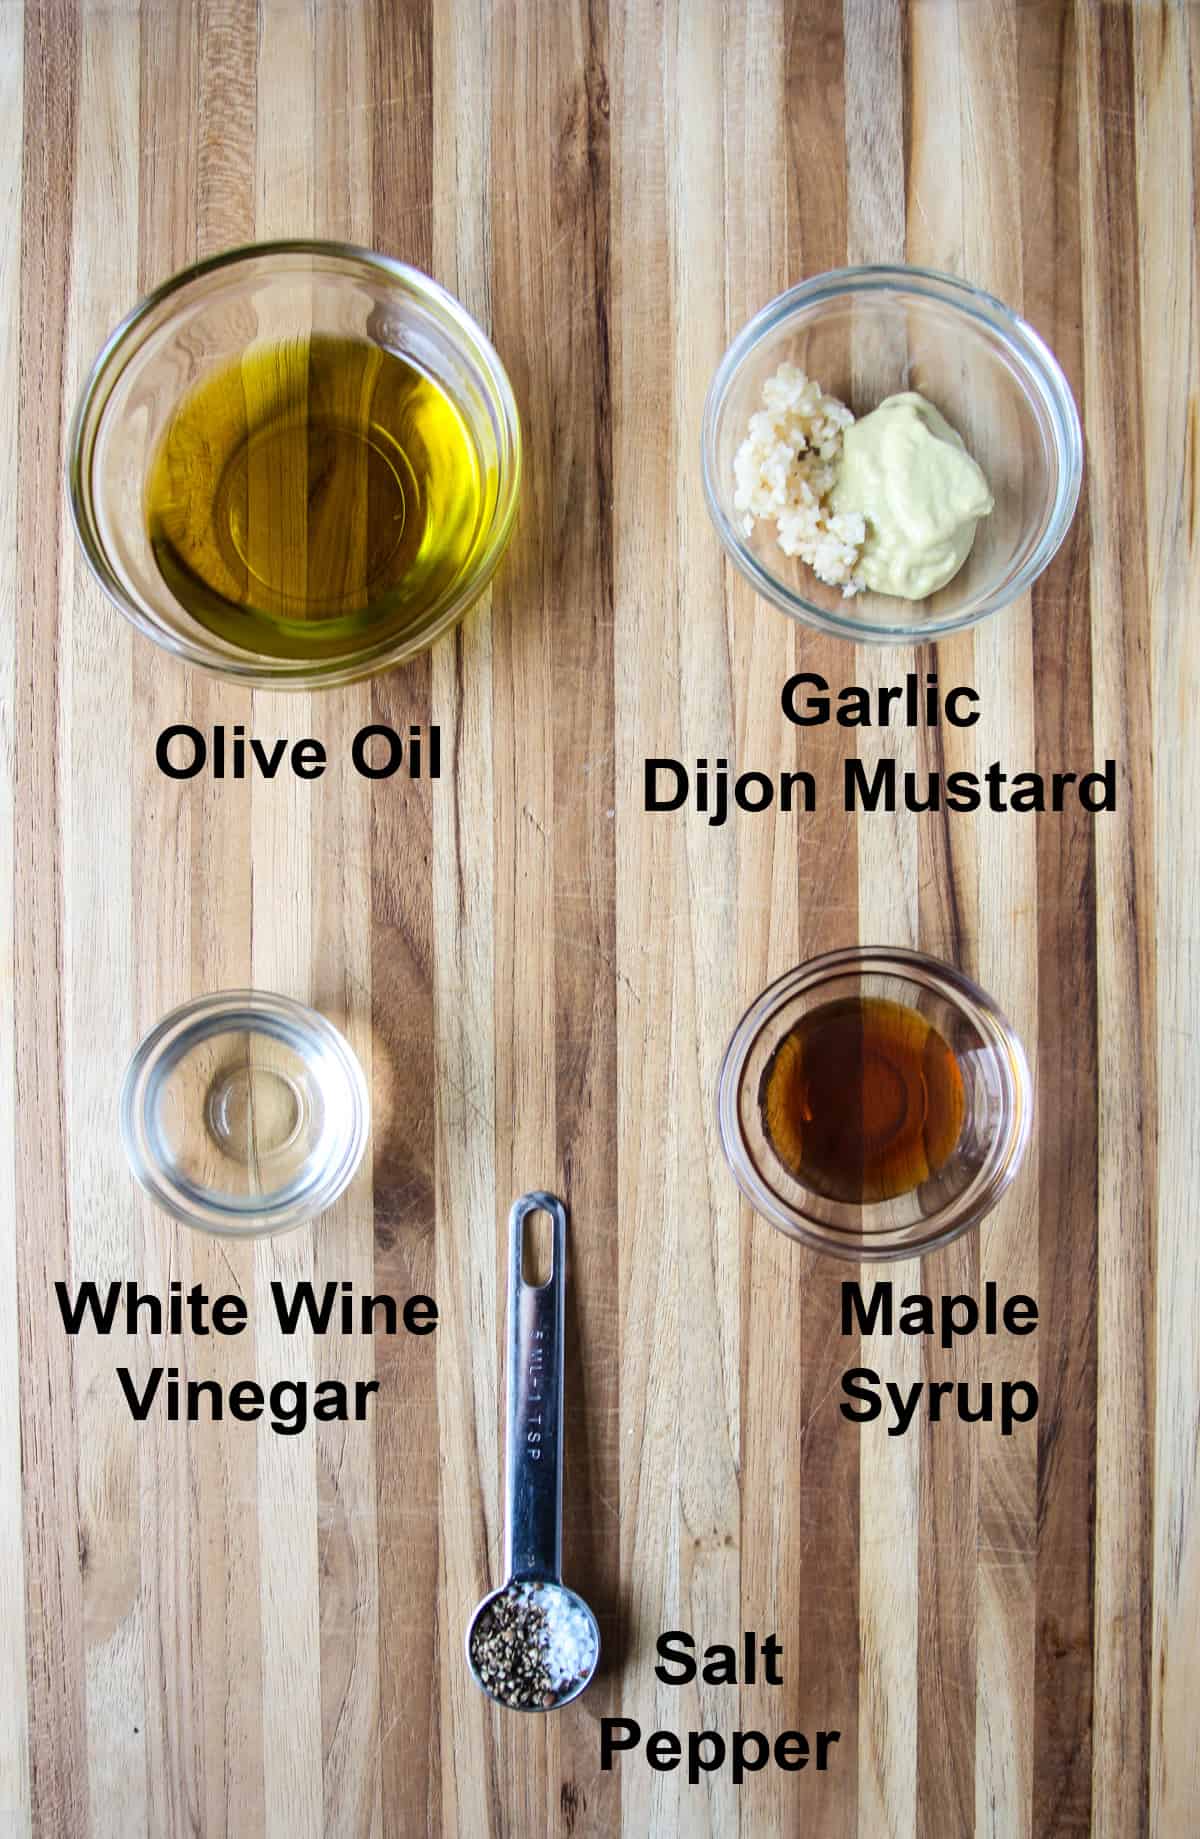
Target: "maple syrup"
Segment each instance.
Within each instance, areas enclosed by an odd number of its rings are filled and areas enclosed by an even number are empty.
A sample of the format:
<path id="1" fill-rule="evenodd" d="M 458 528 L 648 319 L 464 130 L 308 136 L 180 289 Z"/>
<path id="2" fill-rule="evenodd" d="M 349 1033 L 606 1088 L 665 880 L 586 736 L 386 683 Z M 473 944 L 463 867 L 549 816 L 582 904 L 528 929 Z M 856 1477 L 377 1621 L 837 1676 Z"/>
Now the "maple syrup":
<path id="1" fill-rule="evenodd" d="M 778 1043 L 762 1074 L 759 1100 L 767 1143 L 788 1172 L 811 1191 L 838 1202 L 867 1203 L 897 1198 L 919 1187 L 946 1166 L 961 1135 L 966 1111 L 963 1078 L 954 1053 L 940 1033 L 916 1010 L 887 998 L 849 996 L 831 1001 L 806 1014 Z"/>

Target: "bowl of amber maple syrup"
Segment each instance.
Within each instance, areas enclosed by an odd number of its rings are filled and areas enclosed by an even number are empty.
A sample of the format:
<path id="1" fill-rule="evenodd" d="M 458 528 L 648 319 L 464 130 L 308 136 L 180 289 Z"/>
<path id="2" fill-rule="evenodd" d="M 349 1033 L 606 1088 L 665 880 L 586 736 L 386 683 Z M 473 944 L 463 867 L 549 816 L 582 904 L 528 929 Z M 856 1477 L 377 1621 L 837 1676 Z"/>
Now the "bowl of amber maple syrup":
<path id="1" fill-rule="evenodd" d="M 718 1116 L 722 1145 L 737 1183 L 755 1210 L 773 1225 L 817 1250 L 860 1261 L 912 1257 L 943 1245 L 983 1219 L 1018 1172 L 1032 1128 L 1032 1084 L 1024 1050 L 1010 1023 L 987 994 L 958 970 L 916 951 L 857 947 L 825 954 L 789 971 L 761 994 L 739 1022 L 724 1056 L 718 1083 Z"/>

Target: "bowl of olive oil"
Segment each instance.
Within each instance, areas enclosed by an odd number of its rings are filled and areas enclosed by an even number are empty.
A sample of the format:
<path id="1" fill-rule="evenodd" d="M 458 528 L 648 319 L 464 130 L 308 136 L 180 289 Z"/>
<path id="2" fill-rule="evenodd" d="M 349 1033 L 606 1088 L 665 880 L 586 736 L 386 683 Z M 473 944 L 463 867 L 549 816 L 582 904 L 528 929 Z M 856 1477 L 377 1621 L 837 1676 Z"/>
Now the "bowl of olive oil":
<path id="1" fill-rule="evenodd" d="M 184 660 L 250 684 L 307 687 L 350 681 L 416 656 L 454 624 L 483 593 L 511 535 L 519 491 L 522 441 L 512 388 L 494 348 L 460 303 L 426 275 L 381 255 L 344 245 L 287 242 L 229 251 L 178 275 L 141 302 L 113 334 L 91 370 L 72 424 L 68 470 L 72 514 L 86 558 L 107 595 L 137 627 Z"/>
<path id="2" fill-rule="evenodd" d="M 959 971 L 918 952 L 887 948 L 851 948 L 812 959 L 775 982 L 752 1004 L 729 1042 L 718 1081 L 718 1118 L 722 1144 L 738 1185 L 760 1216 L 815 1249 L 862 1261 L 915 1256 L 943 1245 L 983 1219 L 1018 1172 L 1032 1128 L 1032 1088 L 1026 1056 L 1014 1030 L 989 996 Z"/>

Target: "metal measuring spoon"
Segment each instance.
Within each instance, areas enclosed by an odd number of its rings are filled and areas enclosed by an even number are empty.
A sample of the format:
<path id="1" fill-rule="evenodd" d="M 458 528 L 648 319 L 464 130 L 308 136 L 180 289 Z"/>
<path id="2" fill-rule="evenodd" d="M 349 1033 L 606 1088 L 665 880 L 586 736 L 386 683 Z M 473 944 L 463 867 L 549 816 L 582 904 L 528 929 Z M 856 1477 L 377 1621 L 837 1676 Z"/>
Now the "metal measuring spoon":
<path id="1" fill-rule="evenodd" d="M 483 1598 L 473 1616 L 466 1637 L 467 1660 L 477 1684 L 496 1702 L 508 1709 L 546 1711 L 568 1704 L 589 1685 L 599 1660 L 600 1634 L 590 1606 L 561 1582 L 564 1340 L 566 1267 L 566 1216 L 562 1201 L 543 1191 L 522 1196 L 510 1210 L 509 1237 L 505 1557 L 506 1583 Z M 549 1279 L 538 1288 L 524 1283 L 524 1225 L 528 1215 L 543 1210 L 552 1221 L 552 1264 Z"/>

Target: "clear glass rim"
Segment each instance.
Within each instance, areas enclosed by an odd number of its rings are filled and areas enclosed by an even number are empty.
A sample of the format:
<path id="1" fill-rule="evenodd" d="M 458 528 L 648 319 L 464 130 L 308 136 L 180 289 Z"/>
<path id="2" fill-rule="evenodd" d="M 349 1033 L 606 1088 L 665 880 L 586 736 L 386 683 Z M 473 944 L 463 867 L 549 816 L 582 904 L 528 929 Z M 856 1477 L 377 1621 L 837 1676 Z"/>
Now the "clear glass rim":
<path id="1" fill-rule="evenodd" d="M 370 1098 L 361 1064 L 342 1032 L 322 1014 L 290 998 L 251 989 L 219 991 L 182 1004 L 160 1019 L 137 1045 L 125 1071 L 119 1101 L 119 1121 L 123 1145 L 134 1177 L 156 1206 L 183 1225 L 218 1236 L 245 1239 L 273 1236 L 310 1222 L 332 1205 L 348 1186 L 361 1162 L 369 1134 Z M 340 1159 L 310 1191 L 286 1205 L 238 1214 L 219 1206 L 187 1205 L 171 1182 L 164 1178 L 146 1140 L 144 1105 L 149 1078 L 165 1051 L 184 1033 L 208 1021 L 232 1020 L 247 1014 L 283 1025 L 285 1029 L 318 1035 L 344 1073 L 353 1108 L 353 1129 Z"/>
<path id="2" fill-rule="evenodd" d="M 181 269 L 137 302 L 110 334 L 88 371 L 69 425 L 66 453 L 67 497 L 76 534 L 88 568 L 105 594 L 133 625 L 162 648 L 210 674 L 251 686 L 312 689 L 356 681 L 425 652 L 483 594 L 506 548 L 516 516 L 521 474 L 520 422 L 511 382 L 494 346 L 460 301 L 423 271 L 360 245 L 311 239 L 293 239 L 238 245 Z M 209 275 L 260 260 L 293 256 L 368 268 L 402 291 L 419 297 L 453 327 L 486 378 L 502 439 L 497 475 L 497 501 L 487 542 L 474 567 L 434 626 L 422 631 L 415 642 L 386 640 L 346 661 L 274 660 L 258 654 L 219 653 L 157 621 L 129 592 L 110 563 L 94 511 L 91 464 L 97 435 L 116 381 L 139 350 L 142 330 L 159 309 Z"/>
<path id="3" fill-rule="evenodd" d="M 918 266 L 879 264 L 828 271 L 791 287 L 766 304 L 743 328 L 725 352 L 706 396 L 701 435 L 702 480 L 708 511 L 727 554 L 756 591 L 789 616 L 820 631 L 861 643 L 922 644 L 974 626 L 1026 593 L 1060 548 L 1077 509 L 1083 477 L 1084 445 L 1078 409 L 1067 378 L 1049 346 L 1026 320 L 988 292 L 956 277 Z M 1021 374 L 1044 408 L 1053 434 L 1058 467 L 1057 488 L 1047 525 L 1038 544 L 1012 578 L 972 609 L 913 626 L 872 623 L 828 610 L 790 589 L 761 564 L 723 509 L 717 484 L 716 429 L 721 407 L 735 373 L 761 340 L 801 310 L 841 296 L 899 291 L 946 305 L 995 330 L 1020 362 Z"/>
<path id="4" fill-rule="evenodd" d="M 903 947 L 847 947 L 806 960 L 768 985 L 743 1014 L 725 1050 L 717 1080 L 717 1122 L 722 1149 L 739 1190 L 756 1213 L 781 1232 L 815 1250 L 860 1263 L 886 1262 L 918 1256 L 939 1249 L 982 1221 L 1014 1179 L 1022 1163 L 1032 1131 L 1033 1085 L 1026 1055 L 1014 1028 L 990 996 L 961 971 L 924 953 Z M 863 1234 L 837 1228 L 786 1205 L 764 1184 L 745 1146 L 738 1113 L 738 1099 L 743 1068 L 754 1043 L 771 1016 L 796 995 L 851 974 L 889 974 L 932 989 L 968 1012 L 996 1051 L 1009 1102 L 1009 1130 L 997 1150 L 989 1177 L 981 1191 L 952 1202 L 913 1227 L 896 1228 L 896 1234 Z"/>

